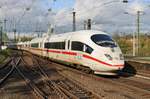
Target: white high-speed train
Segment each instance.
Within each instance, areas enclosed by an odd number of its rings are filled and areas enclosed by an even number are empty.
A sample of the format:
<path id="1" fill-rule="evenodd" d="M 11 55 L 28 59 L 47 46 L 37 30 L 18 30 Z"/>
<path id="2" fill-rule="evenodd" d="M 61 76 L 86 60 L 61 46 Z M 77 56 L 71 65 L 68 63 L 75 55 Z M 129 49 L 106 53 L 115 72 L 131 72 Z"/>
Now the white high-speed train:
<path id="1" fill-rule="evenodd" d="M 81 31 L 72 32 L 61 34 L 54 34 L 49 37 L 37 38 L 34 39 L 28 42 L 24 42 L 20 43 L 17 44 L 17 48 L 29 51 L 35 54 L 42 56 L 47 57 L 54 60 L 59 60 L 59 61 L 68 63 L 71 65 L 78 66 L 76 67 L 80 66 L 91 69 L 95 74 L 112 75 L 116 75 L 116 72 L 124 68 L 124 58 L 122 53 L 118 45 L 117 44 L 108 34 L 101 31 L 89 30 L 83 30 Z"/>

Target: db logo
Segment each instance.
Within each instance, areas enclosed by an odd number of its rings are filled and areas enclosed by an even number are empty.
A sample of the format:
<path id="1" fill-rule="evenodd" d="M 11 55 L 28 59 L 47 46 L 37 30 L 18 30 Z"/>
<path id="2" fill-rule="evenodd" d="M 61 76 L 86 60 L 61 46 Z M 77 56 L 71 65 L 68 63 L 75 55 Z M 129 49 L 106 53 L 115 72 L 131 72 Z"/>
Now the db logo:
<path id="1" fill-rule="evenodd" d="M 78 53 L 76 57 L 78 59 L 82 59 L 82 57 L 83 55 Z"/>

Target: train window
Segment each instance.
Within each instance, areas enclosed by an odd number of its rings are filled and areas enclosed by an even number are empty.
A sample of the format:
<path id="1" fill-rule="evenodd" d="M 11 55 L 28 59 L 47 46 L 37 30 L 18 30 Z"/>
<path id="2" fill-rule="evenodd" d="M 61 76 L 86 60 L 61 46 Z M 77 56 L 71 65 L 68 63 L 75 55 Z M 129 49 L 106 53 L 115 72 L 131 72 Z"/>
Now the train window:
<path id="1" fill-rule="evenodd" d="M 61 42 L 61 49 L 65 49 L 65 42 Z"/>
<path id="2" fill-rule="evenodd" d="M 51 43 L 44 43 L 44 48 L 49 48 L 50 44 Z"/>
<path id="3" fill-rule="evenodd" d="M 85 49 L 84 47 L 86 53 L 87 53 L 91 54 L 93 50 L 93 48 L 89 47 L 91 46 L 85 45 Z"/>
<path id="4" fill-rule="evenodd" d="M 83 51 L 83 48 L 84 44 L 80 42 L 74 41 L 73 41 L 71 45 L 71 49 L 74 50 L 79 51 Z"/>
<path id="5" fill-rule="evenodd" d="M 103 47 L 117 47 L 116 43 L 114 42 L 110 36 L 103 34 L 96 34 L 92 36 L 91 37 L 92 41 L 98 45 L 99 45 Z"/>
<path id="6" fill-rule="evenodd" d="M 33 43 L 32 42 L 31 47 L 36 48 L 37 48 L 39 47 L 39 43 Z"/>
<path id="7" fill-rule="evenodd" d="M 48 42 L 44 44 L 44 47 L 50 49 L 65 49 L 65 42 Z"/>
<path id="8" fill-rule="evenodd" d="M 65 42 L 57 42 L 57 49 L 65 49 Z"/>

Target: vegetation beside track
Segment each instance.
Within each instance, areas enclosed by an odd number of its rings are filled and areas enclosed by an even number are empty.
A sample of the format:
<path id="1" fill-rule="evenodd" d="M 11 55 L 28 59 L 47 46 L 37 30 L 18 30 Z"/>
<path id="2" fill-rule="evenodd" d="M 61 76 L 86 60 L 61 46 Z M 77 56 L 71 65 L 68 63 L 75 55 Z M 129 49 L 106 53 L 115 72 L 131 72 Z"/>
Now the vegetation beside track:
<path id="1" fill-rule="evenodd" d="M 10 56 L 11 52 L 11 50 L 7 49 L 5 50 L 0 50 L 0 64 L 3 63 L 3 62 L 6 58 Z"/>
<path id="2" fill-rule="evenodd" d="M 124 55 L 131 56 L 132 56 L 133 52 L 133 39 L 132 35 L 127 35 L 121 36 L 118 34 L 114 35 L 113 37 L 117 42 L 121 48 L 121 49 L 124 54 Z M 138 56 L 136 52 L 136 54 L 137 56 L 148 57 L 150 56 L 150 42 L 149 44 L 150 40 L 150 35 L 148 35 L 144 34 L 146 35 L 142 34 L 140 36 L 139 43 L 140 41 L 139 50 Z"/>

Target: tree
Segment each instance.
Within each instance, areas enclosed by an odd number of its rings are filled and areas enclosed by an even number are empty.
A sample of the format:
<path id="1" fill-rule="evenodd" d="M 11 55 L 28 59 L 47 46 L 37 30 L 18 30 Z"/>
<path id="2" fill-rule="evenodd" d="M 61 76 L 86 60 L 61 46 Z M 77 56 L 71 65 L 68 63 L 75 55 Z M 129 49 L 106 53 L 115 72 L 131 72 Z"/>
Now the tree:
<path id="1" fill-rule="evenodd" d="M 5 42 L 9 40 L 8 37 L 9 36 L 5 33 L 4 32 L 2 38 L 3 36 L 3 42 Z"/>
<path id="2" fill-rule="evenodd" d="M 19 39 L 23 42 L 28 41 L 30 41 L 34 38 L 30 37 L 25 36 L 21 37 L 20 38 L 16 40 L 19 41 Z"/>

